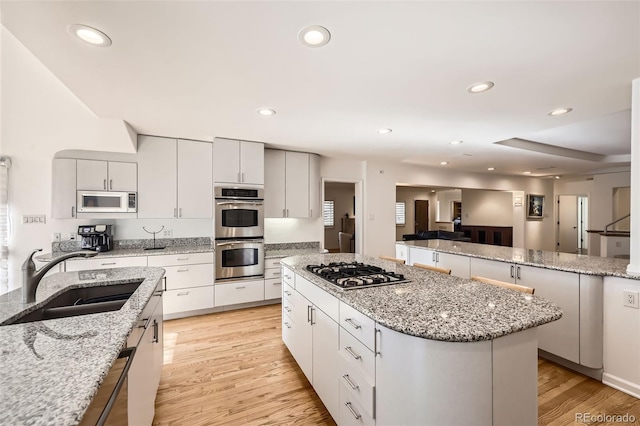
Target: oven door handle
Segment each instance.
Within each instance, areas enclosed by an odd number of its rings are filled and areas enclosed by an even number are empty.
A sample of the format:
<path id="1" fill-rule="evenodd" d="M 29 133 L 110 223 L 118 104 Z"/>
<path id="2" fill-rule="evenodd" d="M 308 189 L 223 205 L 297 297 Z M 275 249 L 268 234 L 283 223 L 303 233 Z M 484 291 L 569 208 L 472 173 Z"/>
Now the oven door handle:
<path id="1" fill-rule="evenodd" d="M 96 424 L 96 426 L 104 426 L 109 415 L 123 386 L 128 375 L 128 372 L 135 356 L 136 347 L 129 347 L 120 352 L 118 358 L 129 357 L 126 363 L 115 387 L 111 395 Z"/>
<path id="2" fill-rule="evenodd" d="M 242 244 L 242 245 L 251 244 L 263 244 L 263 241 L 253 240 L 240 240 L 242 241 L 237 241 L 219 242 L 215 242 L 216 246 L 239 245 Z"/>
<path id="3" fill-rule="evenodd" d="M 224 201 L 222 202 L 217 202 L 216 204 L 220 206 L 225 205 L 235 205 L 239 204 L 246 205 L 263 206 L 263 202 L 249 201 Z"/>

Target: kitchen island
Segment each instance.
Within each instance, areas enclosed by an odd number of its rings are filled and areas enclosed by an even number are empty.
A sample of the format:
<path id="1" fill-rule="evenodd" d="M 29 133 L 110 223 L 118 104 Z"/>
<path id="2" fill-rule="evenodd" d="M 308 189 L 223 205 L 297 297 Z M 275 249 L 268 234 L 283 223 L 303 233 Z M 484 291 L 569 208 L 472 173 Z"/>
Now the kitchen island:
<path id="1" fill-rule="evenodd" d="M 456 277 L 418 269 L 366 256 L 343 254 L 293 256 L 283 260 L 283 340 L 331 414 L 339 424 L 413 424 L 537 424 L 537 346 L 536 327 L 559 319 L 563 314 L 555 304 L 545 299 Z M 361 261 L 402 275 L 410 281 L 406 283 L 343 291 L 308 271 L 305 266 L 312 264 Z"/>
<path id="2" fill-rule="evenodd" d="M 80 422 L 107 373 L 132 334 L 141 333 L 140 325 L 141 315 L 150 302 L 164 274 L 163 268 L 142 267 L 58 273 L 43 279 L 38 287 L 35 303 L 22 304 L 21 288 L 0 296 L 0 324 L 22 316 L 26 312 L 34 311 L 49 300 L 69 288 L 115 285 L 143 281 L 120 310 L 108 312 L 10 325 L 0 325 L 0 363 L 2 367 L 0 374 L 0 424 L 59 425 L 75 425 Z"/>

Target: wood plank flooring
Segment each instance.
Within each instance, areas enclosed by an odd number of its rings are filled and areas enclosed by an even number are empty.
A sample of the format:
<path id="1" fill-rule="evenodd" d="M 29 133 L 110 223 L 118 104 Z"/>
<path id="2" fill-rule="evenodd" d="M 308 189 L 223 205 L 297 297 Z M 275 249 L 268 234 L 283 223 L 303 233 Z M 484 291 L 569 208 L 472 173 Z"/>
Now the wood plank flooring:
<path id="1" fill-rule="evenodd" d="M 281 304 L 168 321 L 164 323 L 165 363 L 156 401 L 155 425 L 336 425 L 333 421 L 281 340 Z M 538 359 L 538 383 L 539 425 L 603 425 L 624 423 L 576 421 L 576 413 L 607 414 L 632 414 L 636 422 L 627 424 L 640 425 L 640 400 L 543 359 Z"/>

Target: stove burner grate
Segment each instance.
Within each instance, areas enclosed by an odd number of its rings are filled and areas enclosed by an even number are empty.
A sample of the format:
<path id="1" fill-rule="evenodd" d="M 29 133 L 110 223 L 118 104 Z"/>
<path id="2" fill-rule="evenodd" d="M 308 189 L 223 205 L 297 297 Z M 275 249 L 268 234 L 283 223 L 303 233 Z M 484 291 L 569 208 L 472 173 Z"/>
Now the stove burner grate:
<path id="1" fill-rule="evenodd" d="M 383 268 L 358 262 L 333 262 L 328 264 L 312 265 L 307 265 L 307 270 L 333 284 L 343 290 L 347 290 L 384 285 L 404 283 L 409 281 L 401 274 L 384 270 Z"/>

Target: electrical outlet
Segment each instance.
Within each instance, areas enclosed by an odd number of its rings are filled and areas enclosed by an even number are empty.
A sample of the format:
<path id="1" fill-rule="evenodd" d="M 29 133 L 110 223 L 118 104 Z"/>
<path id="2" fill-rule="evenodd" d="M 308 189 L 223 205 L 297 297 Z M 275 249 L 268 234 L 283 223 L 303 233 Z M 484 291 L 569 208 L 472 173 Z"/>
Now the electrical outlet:
<path id="1" fill-rule="evenodd" d="M 163 232 L 163 237 L 166 238 L 171 238 L 173 237 L 173 233 L 172 229 L 164 229 Z"/>
<path id="2" fill-rule="evenodd" d="M 623 304 L 625 307 L 629 307 L 633 308 L 638 309 L 640 308 L 639 303 L 639 294 L 638 292 L 630 291 L 623 291 Z"/>
<path id="3" fill-rule="evenodd" d="M 61 233 L 53 233 L 52 236 L 52 242 L 61 242 Z"/>
<path id="4" fill-rule="evenodd" d="M 69 235 L 69 240 L 73 241 L 77 239 L 77 234 L 74 232 L 70 232 Z"/>
<path id="5" fill-rule="evenodd" d="M 615 244 L 616 247 L 619 248 L 621 247 L 621 242 L 619 241 L 618 240 Z"/>

